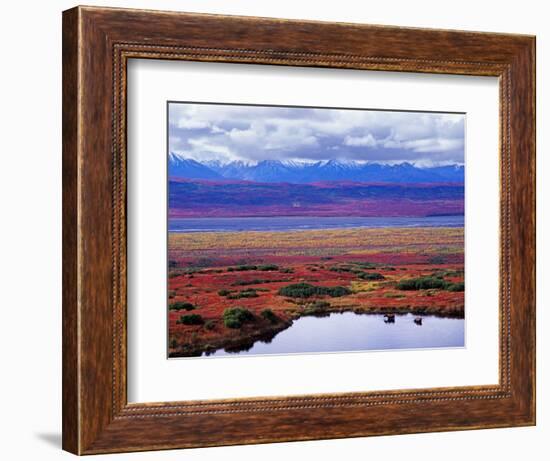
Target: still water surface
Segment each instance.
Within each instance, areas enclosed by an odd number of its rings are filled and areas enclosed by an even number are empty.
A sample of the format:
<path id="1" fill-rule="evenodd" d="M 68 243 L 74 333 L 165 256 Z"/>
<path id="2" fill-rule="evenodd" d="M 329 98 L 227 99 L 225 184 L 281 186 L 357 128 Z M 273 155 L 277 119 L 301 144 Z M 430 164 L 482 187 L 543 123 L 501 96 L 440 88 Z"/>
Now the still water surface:
<path id="1" fill-rule="evenodd" d="M 414 323 L 415 316 L 410 314 L 395 316 L 395 323 L 385 323 L 383 315 L 371 314 L 356 314 L 352 312 L 333 313 L 325 317 L 302 317 L 295 321 L 291 327 L 277 334 L 269 343 L 258 341 L 248 351 L 233 352 L 217 351 L 209 356 L 236 356 L 266 354 L 309 353 L 403 349 L 464 347 L 464 319 L 446 318 L 431 316 L 422 316 L 422 326 Z"/>
<path id="2" fill-rule="evenodd" d="M 169 232 L 229 232 L 252 231 L 285 231 L 308 230 L 337 229 L 399 227 L 464 227 L 464 215 L 458 216 L 405 217 L 279 217 L 201 218 L 170 218 L 168 222 Z"/>

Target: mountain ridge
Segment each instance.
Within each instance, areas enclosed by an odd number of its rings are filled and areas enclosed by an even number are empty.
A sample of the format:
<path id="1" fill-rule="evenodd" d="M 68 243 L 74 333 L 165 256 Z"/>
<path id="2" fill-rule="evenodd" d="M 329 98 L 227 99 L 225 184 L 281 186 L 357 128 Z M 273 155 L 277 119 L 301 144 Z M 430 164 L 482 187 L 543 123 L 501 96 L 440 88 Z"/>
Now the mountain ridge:
<path id="1" fill-rule="evenodd" d="M 294 161 L 266 160 L 253 164 L 238 161 L 234 161 L 225 163 L 213 161 L 203 163 L 190 158 L 186 158 L 171 152 L 168 157 L 168 168 L 169 176 L 189 179 L 220 180 L 241 180 L 268 183 L 277 183 L 281 182 L 302 184 L 331 181 L 377 182 L 390 183 L 429 183 L 464 182 L 464 167 L 460 165 L 452 165 L 429 167 L 419 167 L 407 162 L 397 164 L 365 163 L 353 161 L 344 162 L 337 160 L 321 161 L 310 163 L 303 163 Z"/>

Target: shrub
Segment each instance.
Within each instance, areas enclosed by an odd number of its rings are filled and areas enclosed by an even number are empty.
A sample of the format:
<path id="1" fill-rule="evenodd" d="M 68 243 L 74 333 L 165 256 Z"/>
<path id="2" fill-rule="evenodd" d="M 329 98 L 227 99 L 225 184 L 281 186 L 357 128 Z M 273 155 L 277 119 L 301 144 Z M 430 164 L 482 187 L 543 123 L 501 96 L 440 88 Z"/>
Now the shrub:
<path id="1" fill-rule="evenodd" d="M 453 292 L 463 292 L 464 290 L 464 282 L 460 282 L 456 283 L 451 283 L 447 288 L 448 291 Z"/>
<path id="2" fill-rule="evenodd" d="M 331 307 L 331 305 L 329 302 L 323 301 L 317 300 L 319 301 L 315 301 L 310 307 L 314 308 L 315 309 L 326 309 Z"/>
<path id="3" fill-rule="evenodd" d="M 240 328 L 243 323 L 249 322 L 254 320 L 254 316 L 248 309 L 239 307 L 231 308 L 225 310 L 223 314 L 223 318 L 225 326 L 229 328 Z"/>
<path id="4" fill-rule="evenodd" d="M 226 289 L 221 289 L 223 290 L 219 290 L 218 293 L 219 296 L 226 296 L 230 294 L 232 292 Z"/>
<path id="5" fill-rule="evenodd" d="M 259 279 L 255 279 L 247 281 L 245 280 L 238 280 L 231 284 L 231 286 L 241 286 L 252 285 L 257 284 L 264 283 L 263 280 Z"/>
<path id="6" fill-rule="evenodd" d="M 311 304 L 307 306 L 306 307 L 303 312 L 306 315 L 328 315 L 328 313 L 327 308 L 329 308 L 331 304 L 325 301 L 316 301 Z"/>
<path id="7" fill-rule="evenodd" d="M 339 297 L 348 295 L 352 293 L 350 289 L 341 286 L 329 287 L 321 287 L 302 282 L 300 283 L 289 285 L 280 289 L 278 293 L 283 296 L 298 298 L 306 298 L 317 295 L 321 296 L 326 295 L 333 297 Z"/>
<path id="8" fill-rule="evenodd" d="M 228 318 L 224 318 L 224 325 L 228 328 L 236 329 L 241 327 L 243 323 L 234 318 L 230 317 Z"/>
<path id="9" fill-rule="evenodd" d="M 328 269 L 333 272 L 344 273 L 353 273 L 357 274 L 362 272 L 362 268 L 349 266 L 345 265 L 347 266 L 333 266 Z"/>
<path id="10" fill-rule="evenodd" d="M 329 271 L 341 273 L 344 272 L 350 272 L 350 269 L 345 267 L 335 266 L 333 266 L 329 268 Z"/>
<path id="11" fill-rule="evenodd" d="M 213 320 L 207 320 L 204 325 L 205 329 L 209 330 L 213 330 L 215 328 L 216 322 Z"/>
<path id="12" fill-rule="evenodd" d="M 202 269 L 201 268 L 193 267 L 191 268 L 187 268 L 182 271 L 183 274 L 189 275 L 194 274 L 198 274 L 202 273 Z"/>
<path id="13" fill-rule="evenodd" d="M 265 264 L 267 265 L 262 265 L 258 266 L 258 270 L 263 271 L 274 271 L 279 270 L 279 266 L 278 266 L 274 264 Z"/>
<path id="14" fill-rule="evenodd" d="M 240 266 L 232 267 L 228 267 L 227 271 L 231 272 L 236 271 L 245 271 L 256 270 L 259 268 L 255 265 L 238 265 Z"/>
<path id="15" fill-rule="evenodd" d="M 359 276 L 364 275 L 363 270 L 373 269 L 377 267 L 370 263 L 354 263 L 353 262 L 354 266 L 343 265 L 339 266 L 333 266 L 328 269 L 333 272 L 344 273 L 351 273 L 356 274 Z M 381 274 L 379 274 L 382 278 Z"/>
<path id="16" fill-rule="evenodd" d="M 187 302 L 175 302 L 171 304 L 170 305 L 170 310 L 177 310 L 175 311 L 183 310 L 187 310 L 187 311 L 196 309 L 196 306 L 191 303 Z"/>
<path id="17" fill-rule="evenodd" d="M 284 273 L 294 273 L 294 270 L 291 268 L 283 268 L 279 270 L 281 271 L 279 272 Z"/>
<path id="18" fill-rule="evenodd" d="M 374 269 L 378 266 L 376 264 L 369 262 L 357 262 L 353 264 L 355 264 L 361 268 L 364 269 Z"/>
<path id="19" fill-rule="evenodd" d="M 233 299 L 250 298 L 254 298 L 259 296 L 256 291 L 255 289 L 247 289 L 239 292 L 240 293 L 231 294 L 227 296 L 227 299 Z"/>
<path id="20" fill-rule="evenodd" d="M 197 314 L 189 314 L 185 315 L 182 315 L 178 321 L 176 323 L 188 325 L 199 325 L 204 323 L 204 321 L 201 315 Z"/>
<path id="21" fill-rule="evenodd" d="M 265 319 L 272 323 L 272 324 L 277 323 L 278 319 L 278 318 L 275 314 L 271 309 L 265 309 L 261 311 L 260 315 Z"/>
<path id="22" fill-rule="evenodd" d="M 283 296 L 293 297 L 300 298 L 306 298 L 318 294 L 318 289 L 319 288 L 307 283 L 298 283 L 296 284 L 292 284 L 282 288 L 279 290 L 279 294 Z"/>
<path id="23" fill-rule="evenodd" d="M 464 291 L 464 282 L 459 282 L 455 283 L 449 282 L 439 277 L 421 277 L 418 278 L 402 280 L 397 283 L 397 288 L 401 290 L 414 290 L 437 289 L 442 289 L 454 292 Z"/>
<path id="24" fill-rule="evenodd" d="M 397 288 L 401 290 L 411 290 L 434 289 L 445 289 L 448 282 L 438 278 L 432 277 L 421 277 L 419 278 L 407 279 L 399 281 L 397 284 Z"/>
<path id="25" fill-rule="evenodd" d="M 337 286 L 333 287 L 319 287 L 320 291 L 320 294 L 324 294 L 328 295 L 332 297 L 340 297 L 349 295 L 353 292 L 350 289 L 342 286 Z"/>
<path id="26" fill-rule="evenodd" d="M 450 270 L 438 270 L 433 273 L 432 272 L 432 276 L 456 277 L 462 276 L 464 271 L 448 269 Z"/>
<path id="27" fill-rule="evenodd" d="M 384 296 L 386 298 L 405 298 L 405 294 L 395 293 L 387 292 L 389 293 L 385 293 Z"/>
<path id="28" fill-rule="evenodd" d="M 382 280 L 385 278 L 382 274 L 375 272 L 368 273 L 364 272 L 360 274 L 359 273 L 358 277 L 364 280 L 372 280 L 370 281 L 378 280 Z"/>
<path id="29" fill-rule="evenodd" d="M 176 339 L 174 338 L 172 338 L 170 342 L 170 347 L 173 349 L 177 347 L 178 343 Z"/>

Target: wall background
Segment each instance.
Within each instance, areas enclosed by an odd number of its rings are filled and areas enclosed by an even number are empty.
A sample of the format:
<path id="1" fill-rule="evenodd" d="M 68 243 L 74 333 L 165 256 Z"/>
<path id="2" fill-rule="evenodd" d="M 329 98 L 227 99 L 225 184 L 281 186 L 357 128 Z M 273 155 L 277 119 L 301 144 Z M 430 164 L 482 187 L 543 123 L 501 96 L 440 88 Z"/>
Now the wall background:
<path id="1" fill-rule="evenodd" d="M 46 2 L 9 2 L 3 6 L 0 24 L 3 61 L 0 76 L 0 198 L 2 219 L 0 245 L 0 347 L 3 365 L 0 383 L 3 405 L 0 415 L 3 457 L 7 459 L 70 459 L 71 455 L 60 451 L 61 402 L 61 11 L 78 4 L 72 1 L 58 0 Z M 278 444 L 118 455 L 117 459 L 154 460 L 218 460 L 332 459 L 399 458 L 453 461 L 479 457 L 483 454 L 502 461 L 523 458 L 539 460 L 547 456 L 550 431 L 549 365 L 550 345 L 547 314 L 549 290 L 544 284 L 550 256 L 542 235 L 550 232 L 550 219 L 542 212 L 550 197 L 550 180 L 543 184 L 542 178 L 548 174 L 548 161 L 542 154 L 549 146 L 550 138 L 541 128 L 550 124 L 550 97 L 544 82 L 550 77 L 550 33 L 545 3 L 534 0 L 481 2 L 468 0 L 456 2 L 389 0 L 382 2 L 361 2 L 346 0 L 334 2 L 233 0 L 229 2 L 220 0 L 100 1 L 87 0 L 86 4 L 304 19 L 537 34 L 538 218 L 538 427 Z"/>

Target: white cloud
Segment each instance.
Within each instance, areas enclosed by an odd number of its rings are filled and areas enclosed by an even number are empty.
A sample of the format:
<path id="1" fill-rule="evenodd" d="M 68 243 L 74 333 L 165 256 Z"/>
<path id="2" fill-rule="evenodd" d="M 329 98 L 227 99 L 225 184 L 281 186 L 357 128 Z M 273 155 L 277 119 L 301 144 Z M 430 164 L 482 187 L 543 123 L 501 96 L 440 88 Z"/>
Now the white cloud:
<path id="1" fill-rule="evenodd" d="M 190 153 L 195 154 L 208 154 L 210 153 L 215 154 L 219 157 L 220 156 L 234 157 L 233 153 L 230 148 L 224 145 L 213 143 L 207 138 L 195 138 L 188 141 L 192 149 Z"/>
<path id="2" fill-rule="evenodd" d="M 351 146 L 362 146 L 375 147 L 378 143 L 370 133 L 365 136 L 357 137 L 350 136 L 346 136 L 344 140 L 344 145 Z"/>
<path id="3" fill-rule="evenodd" d="M 290 160 L 299 158 L 307 161 L 328 160 L 332 158 L 366 161 L 429 163 L 463 163 L 464 135 L 464 114 L 423 113 L 362 110 L 318 109 L 259 106 L 174 103 L 169 106 L 170 150 L 199 159 L 242 160 L 252 162 L 275 158 Z"/>
<path id="4" fill-rule="evenodd" d="M 178 128 L 190 130 L 201 129 L 209 128 L 210 124 L 206 121 L 202 120 L 186 119 L 183 118 L 177 121 L 177 126 Z"/>
<path id="5" fill-rule="evenodd" d="M 225 133 L 225 130 L 222 129 L 215 125 L 214 124 L 211 128 L 211 133 L 215 134 L 220 133 Z"/>
<path id="6" fill-rule="evenodd" d="M 398 141 L 390 139 L 383 142 L 383 147 L 394 149 L 404 149 L 419 153 L 438 153 L 461 149 L 463 148 L 463 140 L 459 139 L 431 138 L 421 139 L 406 141 Z"/>
<path id="7" fill-rule="evenodd" d="M 260 139 L 265 139 L 266 133 L 265 125 L 262 123 L 254 122 L 246 129 L 242 129 L 234 128 L 227 132 L 227 135 L 230 140 L 237 144 L 248 145 L 256 145 Z"/>

